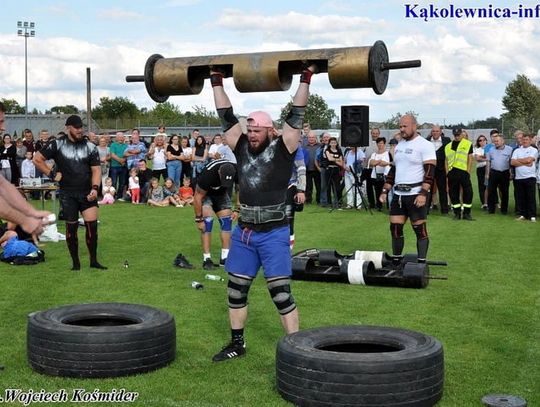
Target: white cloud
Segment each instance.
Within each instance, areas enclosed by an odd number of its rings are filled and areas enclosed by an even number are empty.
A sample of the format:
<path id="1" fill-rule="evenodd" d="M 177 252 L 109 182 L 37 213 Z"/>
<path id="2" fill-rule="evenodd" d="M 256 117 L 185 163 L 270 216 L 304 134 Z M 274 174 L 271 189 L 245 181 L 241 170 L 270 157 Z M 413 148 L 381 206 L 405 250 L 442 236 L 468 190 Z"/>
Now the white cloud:
<path id="1" fill-rule="evenodd" d="M 147 17 L 143 14 L 132 11 L 118 8 L 110 8 L 106 9 L 98 10 L 97 15 L 99 18 L 103 18 L 117 20 L 142 20 Z"/>
<path id="2" fill-rule="evenodd" d="M 74 104 L 84 108 L 86 104 L 86 67 L 91 67 L 94 106 L 102 96 L 125 96 L 141 107 L 152 107 L 155 103 L 148 97 L 143 83 L 126 84 L 125 75 L 142 75 L 147 58 L 155 52 L 167 58 L 238 53 L 261 52 L 371 45 L 377 38 L 385 41 L 392 61 L 410 59 L 422 59 L 421 69 L 391 71 L 387 90 L 382 96 L 375 95 L 371 89 L 331 89 L 326 73 L 314 76 L 312 91 L 322 96 L 339 115 L 340 105 L 369 104 L 372 109 L 372 120 L 384 120 L 399 111 L 415 110 L 424 118 L 453 118 L 457 121 L 501 114 L 501 100 L 506 83 L 522 72 L 533 80 L 540 81 L 540 66 L 537 61 L 540 50 L 540 27 L 532 20 L 467 20 L 417 25 L 386 21 L 382 12 L 380 20 L 359 16 L 360 11 L 336 11 L 330 15 L 301 14 L 293 11 L 280 14 L 261 13 L 254 4 L 253 11 L 228 9 L 220 10 L 219 19 L 196 23 L 201 34 L 211 33 L 213 41 L 204 36 L 177 34 L 165 35 L 161 32 L 142 31 L 127 42 L 117 40 L 106 46 L 90 37 L 85 40 L 73 38 L 40 36 L 29 40 L 29 105 L 42 111 L 55 105 Z M 3 97 L 16 98 L 21 104 L 24 99 L 24 50 L 21 39 L 12 33 L 0 36 L 0 85 Z M 238 93 L 231 79 L 226 79 L 226 87 L 238 113 L 245 114 L 258 108 L 268 110 L 273 117 L 277 118 L 283 105 L 289 101 L 299 82 L 296 75 L 290 90 L 284 92 Z M 213 110 L 212 90 L 207 81 L 200 95 L 171 97 L 170 101 L 185 111 L 197 104 Z M 102 17 L 128 19 L 139 18 L 142 14 L 115 8 L 100 11 Z M 165 1 L 166 7 L 182 7 L 198 4 L 198 0 Z M 347 7 L 347 3 L 338 0 L 324 3 L 319 7 L 334 8 Z M 69 10 L 65 6 L 49 11 L 60 14 Z"/>
<path id="3" fill-rule="evenodd" d="M 293 39 L 299 43 L 328 42 L 342 46 L 358 45 L 362 38 L 369 37 L 369 33 L 374 29 L 384 29 L 385 25 L 384 20 L 374 21 L 366 17 L 331 15 L 320 16 L 309 14 L 303 14 L 293 11 L 279 15 L 270 15 L 262 14 L 256 11 L 251 12 L 244 10 L 226 9 L 222 13 L 216 25 L 228 30 L 249 33 L 258 33 L 268 40 L 275 41 L 289 41 Z M 257 20 L 257 24 L 252 23 Z"/>
<path id="4" fill-rule="evenodd" d="M 200 3 L 200 0 L 167 0 L 163 6 L 164 7 L 182 7 L 195 5 Z"/>
<path id="5" fill-rule="evenodd" d="M 494 82 L 496 79 L 492 73 L 490 67 L 485 65 L 477 64 L 472 64 L 464 66 L 463 73 L 461 79 L 463 80 L 483 82 Z"/>

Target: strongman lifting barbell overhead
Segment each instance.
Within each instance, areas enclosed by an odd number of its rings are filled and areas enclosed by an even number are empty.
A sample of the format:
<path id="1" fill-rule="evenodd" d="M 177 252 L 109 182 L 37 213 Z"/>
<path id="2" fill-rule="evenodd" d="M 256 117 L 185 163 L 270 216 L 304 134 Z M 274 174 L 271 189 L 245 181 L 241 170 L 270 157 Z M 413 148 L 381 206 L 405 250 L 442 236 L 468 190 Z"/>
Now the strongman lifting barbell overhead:
<path id="1" fill-rule="evenodd" d="M 390 69 L 420 68 L 421 60 L 388 62 L 388 51 L 383 41 L 376 41 L 372 46 L 289 51 L 206 56 L 169 58 L 156 54 L 149 57 L 145 66 L 144 75 L 131 75 L 126 77 L 126 82 L 144 82 L 149 95 L 156 102 L 164 102 L 172 95 L 186 95 L 199 94 L 204 86 L 204 80 L 210 77 L 209 66 L 214 66 L 224 73 L 224 77 L 233 77 L 236 88 L 241 92 L 256 92 L 283 91 L 289 89 L 294 74 L 300 74 L 307 61 L 316 64 L 320 72 L 327 72 L 331 86 L 337 89 L 370 87 L 378 94 L 382 94 L 386 88 Z"/>

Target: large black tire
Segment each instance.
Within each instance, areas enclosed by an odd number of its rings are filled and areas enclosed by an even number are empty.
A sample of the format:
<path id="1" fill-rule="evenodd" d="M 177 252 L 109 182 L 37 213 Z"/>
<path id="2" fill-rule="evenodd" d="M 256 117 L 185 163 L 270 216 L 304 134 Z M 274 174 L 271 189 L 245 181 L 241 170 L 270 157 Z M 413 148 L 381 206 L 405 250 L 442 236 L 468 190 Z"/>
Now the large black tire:
<path id="1" fill-rule="evenodd" d="M 98 377 L 115 377 L 141 373 L 161 368 L 174 360 L 176 351 L 176 331 L 174 317 L 165 311 L 143 305 L 116 303 L 99 303 L 66 306 L 30 314 L 28 318 L 27 333 L 27 349 L 29 363 L 34 370 L 48 375 L 85 378 Z"/>
<path id="2" fill-rule="evenodd" d="M 277 347 L 276 362 L 277 389 L 282 397 L 300 406 L 342 407 L 347 406 L 388 406 L 403 407 L 432 406 L 442 397 L 444 377 L 444 362 L 442 345 L 438 340 L 423 334 L 407 330 L 387 327 L 365 326 L 339 326 L 311 329 L 288 335 L 280 340 Z"/>

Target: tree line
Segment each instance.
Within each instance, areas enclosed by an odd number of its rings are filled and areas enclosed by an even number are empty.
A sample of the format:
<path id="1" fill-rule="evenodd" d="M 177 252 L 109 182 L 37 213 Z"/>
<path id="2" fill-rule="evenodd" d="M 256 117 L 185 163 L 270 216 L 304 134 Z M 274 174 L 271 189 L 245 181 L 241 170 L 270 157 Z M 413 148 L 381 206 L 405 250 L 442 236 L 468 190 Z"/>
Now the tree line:
<path id="1" fill-rule="evenodd" d="M 158 104 L 150 109 L 144 107 L 140 108 L 126 97 L 102 97 L 99 102 L 92 110 L 92 116 L 101 128 L 122 128 L 154 126 L 161 124 L 169 126 L 219 126 L 220 122 L 215 111 L 209 110 L 203 106 L 193 106 L 190 110 L 182 111 L 180 107 L 170 102 Z M 493 128 L 504 129 L 507 133 L 519 129 L 533 134 L 540 126 L 540 88 L 531 81 L 526 75 L 518 74 L 516 78 L 507 85 L 502 101 L 505 112 L 499 117 L 489 117 L 483 120 L 476 120 L 465 123 L 447 123 L 446 127 L 483 128 Z M 324 98 L 316 94 L 310 94 L 306 111 L 305 120 L 310 123 L 312 128 L 325 129 L 340 127 L 339 118 L 333 109 L 329 108 Z M 86 112 L 73 105 L 62 105 L 52 107 L 43 113 L 34 108 L 31 114 L 80 114 Z M 24 114 L 26 109 L 13 99 L 3 99 L 8 114 Z M 386 120 L 378 124 L 381 128 L 392 129 L 397 129 L 402 114 L 398 112 Z M 292 104 L 292 99 L 281 111 L 279 125 L 283 123 Z M 418 117 L 418 113 L 411 111 L 406 113 Z"/>

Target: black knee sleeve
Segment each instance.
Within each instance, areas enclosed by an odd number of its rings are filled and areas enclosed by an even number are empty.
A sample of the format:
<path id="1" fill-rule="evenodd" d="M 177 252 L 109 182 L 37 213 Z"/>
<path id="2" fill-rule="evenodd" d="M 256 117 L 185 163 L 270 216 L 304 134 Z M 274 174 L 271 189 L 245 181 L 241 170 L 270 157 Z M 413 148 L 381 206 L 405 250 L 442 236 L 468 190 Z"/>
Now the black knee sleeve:
<path id="1" fill-rule="evenodd" d="M 394 256 L 400 256 L 402 253 L 404 245 L 403 224 L 395 223 L 390 223 L 390 228 L 392 239 L 392 248 Z"/>
<path id="2" fill-rule="evenodd" d="M 97 234 L 98 225 L 97 220 L 93 221 L 85 222 L 86 233 L 85 238 L 86 236 L 86 242 L 90 257 L 91 261 L 96 261 L 97 255 L 97 250 L 98 232 Z"/>
<path id="3" fill-rule="evenodd" d="M 412 226 L 415 233 L 417 237 L 417 244 L 418 262 L 422 262 L 426 260 L 429 244 L 429 240 L 426 223 L 424 223 L 417 225 Z"/>
<path id="4" fill-rule="evenodd" d="M 281 315 L 285 315 L 291 312 L 296 309 L 296 305 L 293 297 L 291 293 L 290 283 L 290 279 L 287 277 L 279 277 L 281 278 L 271 279 L 267 280 L 267 286 L 273 301 Z"/>
<path id="5" fill-rule="evenodd" d="M 79 265 L 78 248 L 78 236 L 77 232 L 78 228 L 78 222 L 66 222 L 66 243 L 74 266 Z"/>
<path id="6" fill-rule="evenodd" d="M 247 296 L 253 280 L 248 277 L 231 274 L 229 274 L 228 281 L 228 304 L 230 308 L 237 309 L 243 308 L 247 306 Z"/>

